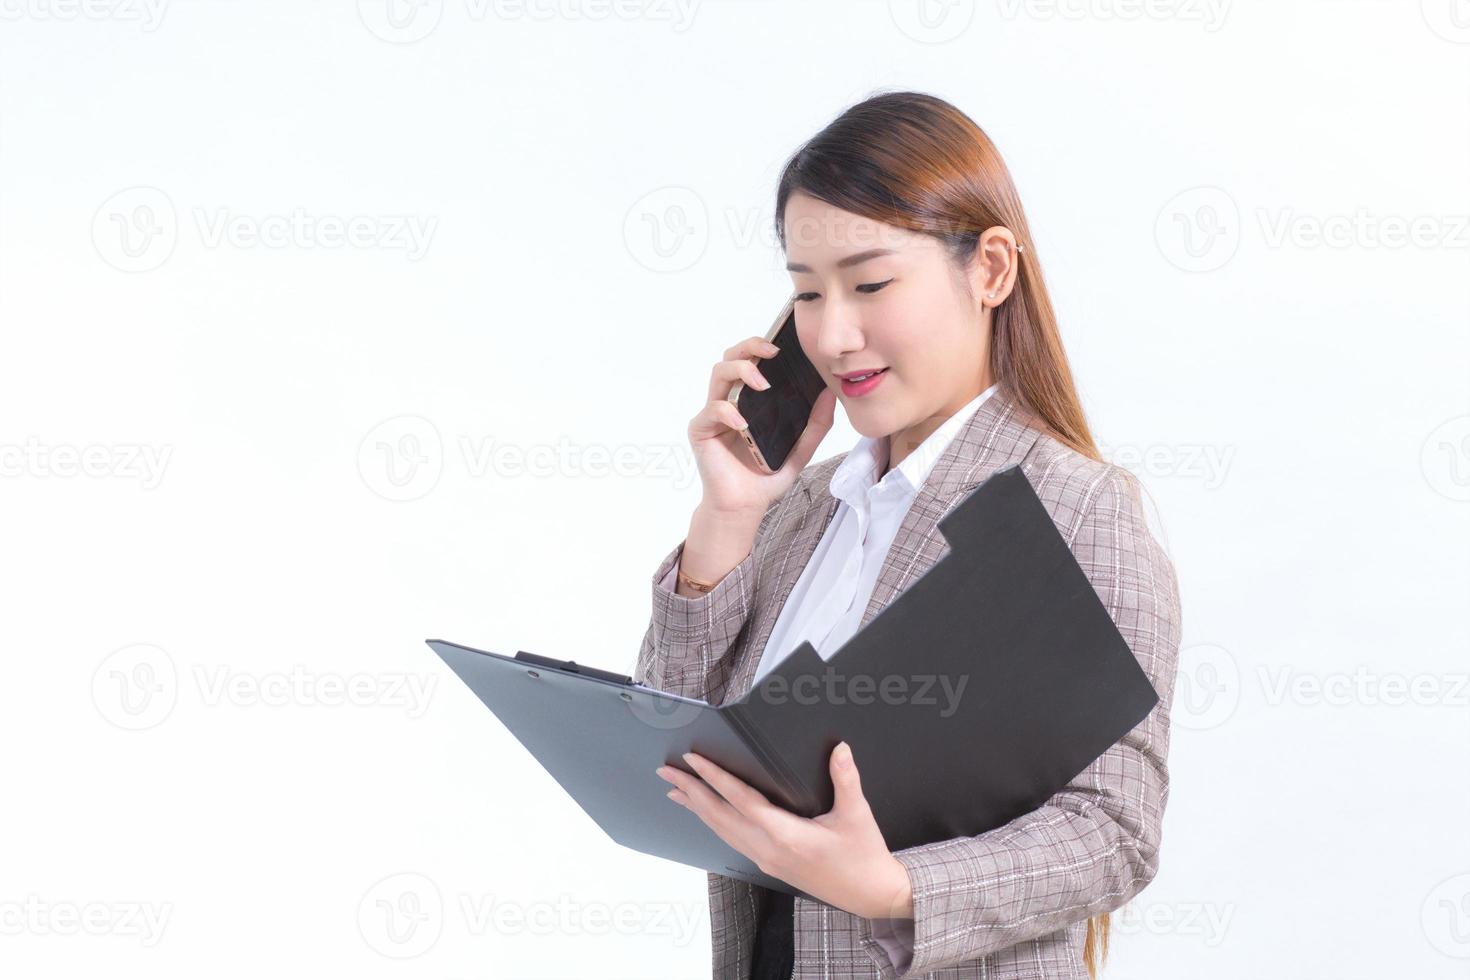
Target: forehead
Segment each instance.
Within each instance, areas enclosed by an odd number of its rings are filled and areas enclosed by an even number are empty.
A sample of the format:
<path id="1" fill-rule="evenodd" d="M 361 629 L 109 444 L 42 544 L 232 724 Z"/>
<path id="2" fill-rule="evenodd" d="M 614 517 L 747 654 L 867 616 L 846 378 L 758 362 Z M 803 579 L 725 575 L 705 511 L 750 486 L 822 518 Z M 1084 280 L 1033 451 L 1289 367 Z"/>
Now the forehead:
<path id="1" fill-rule="evenodd" d="M 929 237 L 864 216 L 852 213 L 798 192 L 788 199 L 783 217 L 787 255 L 794 262 L 816 267 L 833 265 L 844 257 L 877 249 L 885 249 L 900 253 L 916 251 L 932 241 Z"/>

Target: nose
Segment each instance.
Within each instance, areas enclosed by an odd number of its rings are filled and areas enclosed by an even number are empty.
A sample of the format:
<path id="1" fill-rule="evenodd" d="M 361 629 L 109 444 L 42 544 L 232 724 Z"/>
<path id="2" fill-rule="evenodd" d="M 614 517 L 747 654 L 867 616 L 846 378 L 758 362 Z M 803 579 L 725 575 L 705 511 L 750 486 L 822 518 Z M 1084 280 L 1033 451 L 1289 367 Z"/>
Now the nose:
<path id="1" fill-rule="evenodd" d="M 821 311 L 813 328 L 813 354 L 812 358 L 824 375 L 830 373 L 834 364 L 845 363 L 853 352 L 862 350 L 865 345 L 864 334 L 856 313 L 852 308 L 836 302 L 826 302 Z"/>

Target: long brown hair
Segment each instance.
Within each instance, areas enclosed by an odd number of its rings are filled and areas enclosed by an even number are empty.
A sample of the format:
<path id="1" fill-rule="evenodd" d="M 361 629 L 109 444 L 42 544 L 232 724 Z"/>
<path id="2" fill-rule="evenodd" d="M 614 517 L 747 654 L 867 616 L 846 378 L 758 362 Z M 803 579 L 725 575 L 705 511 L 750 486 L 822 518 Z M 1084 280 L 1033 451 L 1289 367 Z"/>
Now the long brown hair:
<path id="1" fill-rule="evenodd" d="M 990 360 L 994 378 L 1032 412 L 1055 438 L 1092 459 L 1102 461 L 1078 399 L 1043 276 L 1038 252 L 1012 179 L 996 147 L 977 124 L 953 105 L 933 95 L 907 91 L 877 94 L 847 109 L 794 153 L 784 167 L 778 187 L 775 216 L 777 240 L 786 249 L 784 214 L 789 195 L 799 191 L 849 213 L 939 238 L 958 268 L 964 268 L 975 254 L 981 232 L 995 225 L 1007 227 L 1023 247 L 1018 254 L 1019 268 L 1012 294 L 994 310 Z M 1105 913 L 1088 918 L 1083 959 L 1094 980 L 1107 954 L 1110 917 Z"/>

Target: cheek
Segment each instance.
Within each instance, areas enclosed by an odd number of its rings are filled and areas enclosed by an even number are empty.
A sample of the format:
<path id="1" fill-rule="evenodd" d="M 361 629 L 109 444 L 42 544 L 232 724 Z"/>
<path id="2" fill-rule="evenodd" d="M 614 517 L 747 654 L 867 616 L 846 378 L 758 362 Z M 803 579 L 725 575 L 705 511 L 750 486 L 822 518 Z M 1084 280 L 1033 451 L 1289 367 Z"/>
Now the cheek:
<path id="1" fill-rule="evenodd" d="M 934 356 L 931 348 L 932 332 L 927 326 L 922 312 L 902 304 L 894 303 L 873 319 L 866 332 L 867 346 L 883 363 L 900 368 L 923 362 L 926 358 Z"/>

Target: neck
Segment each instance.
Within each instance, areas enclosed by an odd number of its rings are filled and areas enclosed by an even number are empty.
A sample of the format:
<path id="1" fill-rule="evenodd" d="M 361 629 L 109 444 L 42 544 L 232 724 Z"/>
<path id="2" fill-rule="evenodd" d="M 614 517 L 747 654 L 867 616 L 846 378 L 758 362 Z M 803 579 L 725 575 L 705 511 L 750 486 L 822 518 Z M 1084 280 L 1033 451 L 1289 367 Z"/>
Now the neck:
<path id="1" fill-rule="evenodd" d="M 988 371 L 979 387 L 968 393 L 950 400 L 945 407 L 917 422 L 888 436 L 888 461 L 882 475 L 897 466 L 947 420 L 994 383 Z"/>

